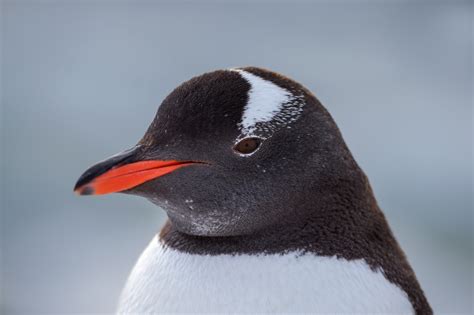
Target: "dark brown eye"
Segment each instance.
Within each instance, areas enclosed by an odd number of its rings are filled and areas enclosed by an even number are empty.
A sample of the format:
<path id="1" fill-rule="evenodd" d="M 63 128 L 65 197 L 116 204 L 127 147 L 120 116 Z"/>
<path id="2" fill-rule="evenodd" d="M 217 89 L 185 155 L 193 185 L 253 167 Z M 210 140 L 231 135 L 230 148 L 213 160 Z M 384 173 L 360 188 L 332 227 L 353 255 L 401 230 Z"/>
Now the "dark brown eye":
<path id="1" fill-rule="evenodd" d="M 259 147 L 261 143 L 261 139 L 257 138 L 245 138 L 239 142 L 235 145 L 234 150 L 242 154 L 248 154 L 252 153 Z"/>

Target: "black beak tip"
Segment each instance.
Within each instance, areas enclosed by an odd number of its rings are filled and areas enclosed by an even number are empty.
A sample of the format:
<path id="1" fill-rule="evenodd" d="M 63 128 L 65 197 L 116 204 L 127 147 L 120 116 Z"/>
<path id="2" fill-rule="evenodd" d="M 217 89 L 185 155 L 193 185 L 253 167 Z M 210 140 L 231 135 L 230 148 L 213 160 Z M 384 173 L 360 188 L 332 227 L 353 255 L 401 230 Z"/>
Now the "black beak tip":
<path id="1" fill-rule="evenodd" d="M 88 176 L 85 174 L 84 174 L 80 176 L 80 177 L 77 181 L 74 186 L 73 191 L 82 195 L 82 191 L 81 193 L 79 193 L 79 189 L 88 183 L 92 179 L 86 177 L 90 177 Z"/>
<path id="2" fill-rule="evenodd" d="M 86 195 L 93 195 L 95 192 L 93 187 L 89 186 L 85 186 L 84 188 L 79 191 L 78 190 L 78 194 L 83 196 Z"/>
<path id="3" fill-rule="evenodd" d="M 85 171 L 79 178 L 76 183 L 74 187 L 74 191 L 80 195 L 89 195 L 94 194 L 94 188 L 86 185 L 102 174 L 115 167 L 123 164 L 132 162 L 135 158 L 136 153 L 140 150 L 141 145 L 137 145 L 137 146 L 113 156 L 96 164 Z M 84 185 L 85 187 L 81 189 Z"/>

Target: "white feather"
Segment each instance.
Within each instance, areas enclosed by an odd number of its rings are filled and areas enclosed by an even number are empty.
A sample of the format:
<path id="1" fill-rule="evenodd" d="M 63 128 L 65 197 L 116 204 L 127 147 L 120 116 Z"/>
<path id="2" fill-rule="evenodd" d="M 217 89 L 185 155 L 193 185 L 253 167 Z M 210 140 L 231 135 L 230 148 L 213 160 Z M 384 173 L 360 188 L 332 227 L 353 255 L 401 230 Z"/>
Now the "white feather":
<path id="1" fill-rule="evenodd" d="M 235 71 L 239 73 L 245 80 L 247 80 L 251 87 L 248 93 L 248 100 L 242 116 L 241 127 L 247 130 L 252 130 L 258 122 L 267 122 L 272 120 L 282 109 L 284 104 L 292 99 L 292 94 L 288 91 L 271 82 L 245 71 L 236 69 Z"/>
<path id="2" fill-rule="evenodd" d="M 386 279 L 380 270 L 374 271 L 362 260 L 349 261 L 332 257 L 324 257 L 311 254 L 291 253 L 280 255 L 191 255 L 164 246 L 155 238 L 141 256 L 133 270 L 123 291 L 119 305 L 118 313 L 171 313 L 175 312 L 204 313 L 241 313 L 256 312 L 295 313 L 299 312 L 322 313 L 383 313 L 414 314 L 413 309 L 404 291 Z"/>

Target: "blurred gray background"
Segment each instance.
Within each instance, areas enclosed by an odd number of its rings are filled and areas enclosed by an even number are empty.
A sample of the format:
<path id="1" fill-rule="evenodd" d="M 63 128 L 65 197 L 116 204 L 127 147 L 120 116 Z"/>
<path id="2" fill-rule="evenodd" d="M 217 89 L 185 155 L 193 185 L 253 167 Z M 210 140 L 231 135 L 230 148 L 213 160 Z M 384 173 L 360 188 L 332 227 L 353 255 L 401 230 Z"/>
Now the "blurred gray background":
<path id="1" fill-rule="evenodd" d="M 165 213 L 143 199 L 118 194 L 93 198 L 78 198 L 71 191 L 78 176 L 93 163 L 134 144 L 144 133 L 162 99 L 177 85 L 195 75 L 215 69 L 246 65 L 266 67 L 290 76 L 312 90 L 333 115 L 354 155 L 368 175 L 378 198 L 436 313 L 471 313 L 473 271 L 472 212 L 472 40 L 472 4 L 468 1 L 319 1 L 269 2 L 265 1 L 201 2 L 25 1 L 2 1 L 1 10 L 2 86 L 1 120 L 1 211 L 1 297 L 2 313 L 109 313 L 114 311 L 117 298 L 129 272 L 141 252 L 163 223 Z"/>

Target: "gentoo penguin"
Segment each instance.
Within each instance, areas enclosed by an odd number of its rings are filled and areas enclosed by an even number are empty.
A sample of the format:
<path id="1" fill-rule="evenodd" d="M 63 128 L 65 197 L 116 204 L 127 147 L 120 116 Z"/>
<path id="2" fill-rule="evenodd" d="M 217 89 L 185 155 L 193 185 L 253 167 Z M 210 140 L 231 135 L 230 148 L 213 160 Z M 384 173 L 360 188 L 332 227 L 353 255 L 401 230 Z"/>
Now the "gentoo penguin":
<path id="1" fill-rule="evenodd" d="M 143 196 L 167 212 L 168 221 L 142 254 L 128 279 L 119 302 L 118 313 L 169 313 L 173 312 L 216 313 L 275 312 L 432 314 L 431 309 L 413 271 L 393 235 L 376 201 L 366 176 L 355 162 L 331 116 L 311 92 L 293 80 L 274 72 L 254 67 L 246 67 L 211 72 L 195 77 L 176 88 L 162 103 L 153 121 L 142 139 L 131 149 L 113 156 L 89 168 L 78 180 L 74 190 L 81 195 L 97 195 L 118 192 Z"/>

